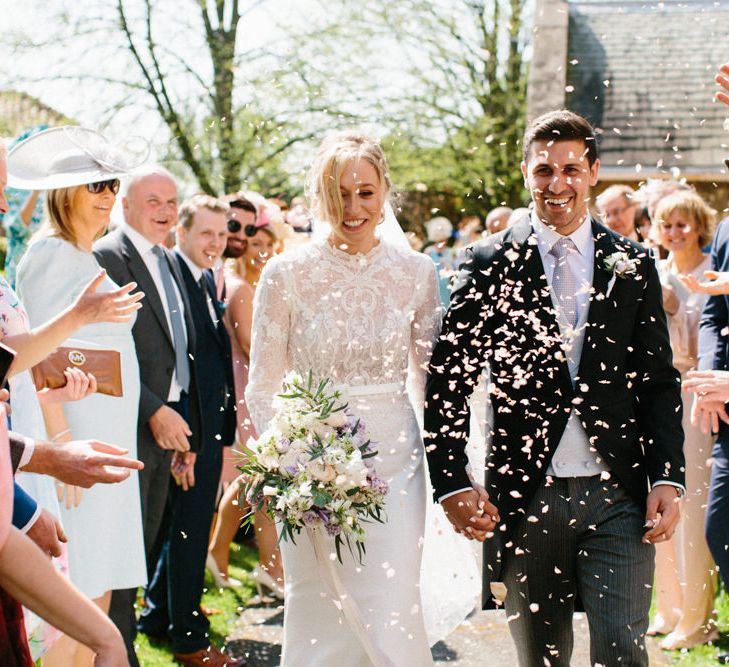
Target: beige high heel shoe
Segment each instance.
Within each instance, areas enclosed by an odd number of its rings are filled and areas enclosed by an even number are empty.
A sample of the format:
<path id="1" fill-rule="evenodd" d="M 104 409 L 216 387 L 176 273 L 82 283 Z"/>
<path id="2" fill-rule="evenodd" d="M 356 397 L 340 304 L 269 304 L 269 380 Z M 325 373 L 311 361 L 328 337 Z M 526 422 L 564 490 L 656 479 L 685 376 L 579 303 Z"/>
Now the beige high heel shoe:
<path id="1" fill-rule="evenodd" d="M 241 581 L 223 574 L 218 566 L 212 553 L 208 552 L 206 560 L 206 567 L 211 574 L 217 588 L 233 588 L 241 586 Z"/>
<path id="2" fill-rule="evenodd" d="M 284 589 L 271 575 L 258 565 L 251 571 L 250 576 L 255 582 L 259 597 L 263 597 L 263 588 L 267 589 L 273 596 L 280 600 L 284 600 Z"/>

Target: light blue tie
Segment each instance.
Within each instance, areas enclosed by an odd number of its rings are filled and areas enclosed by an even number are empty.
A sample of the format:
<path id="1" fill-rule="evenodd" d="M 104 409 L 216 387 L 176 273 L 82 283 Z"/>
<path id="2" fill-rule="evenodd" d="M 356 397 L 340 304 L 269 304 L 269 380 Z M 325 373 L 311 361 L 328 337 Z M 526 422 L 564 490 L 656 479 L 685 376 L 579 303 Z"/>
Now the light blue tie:
<path id="1" fill-rule="evenodd" d="M 177 380 L 183 391 L 188 392 L 190 380 L 190 373 L 185 332 L 185 327 L 180 306 L 167 259 L 161 247 L 155 245 L 151 250 L 157 257 L 169 312 L 172 329 L 172 335 L 175 352 L 175 368 Z"/>
<path id="2" fill-rule="evenodd" d="M 552 288 L 557 297 L 564 320 L 572 327 L 576 326 L 578 319 L 576 294 L 578 287 L 577 281 L 568 263 L 568 256 L 573 253 L 578 252 L 574 242 L 570 239 L 565 237 L 558 240 L 550 250 L 550 254 L 555 257 L 556 261 L 552 279 Z"/>

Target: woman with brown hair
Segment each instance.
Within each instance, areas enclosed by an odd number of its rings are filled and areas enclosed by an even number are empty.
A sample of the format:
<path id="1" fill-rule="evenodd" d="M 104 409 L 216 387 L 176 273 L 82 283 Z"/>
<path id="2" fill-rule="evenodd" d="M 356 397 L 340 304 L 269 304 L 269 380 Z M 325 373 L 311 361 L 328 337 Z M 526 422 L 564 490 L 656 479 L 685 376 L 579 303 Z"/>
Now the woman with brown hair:
<path id="1" fill-rule="evenodd" d="M 231 339 L 237 407 L 238 445 L 244 449 L 249 439 L 256 436 L 245 401 L 244 394 L 248 379 L 253 300 L 263 267 L 274 253 L 277 237 L 265 214 L 259 216 L 259 209 L 243 195 L 236 195 L 230 202 L 229 238 L 227 254 L 229 258 L 226 275 L 227 306 L 225 320 Z M 220 502 L 212 541 L 210 545 L 207 565 L 219 587 L 229 587 L 241 583 L 228 577 L 229 549 L 245 513 L 238 503 L 240 488 L 236 466 L 241 454 L 235 448 L 226 451 L 222 480 L 228 486 Z M 264 587 L 279 599 L 283 599 L 283 573 L 275 525 L 262 511 L 255 515 L 255 531 L 259 554 L 259 564 L 250 574 L 256 583 L 260 596 Z"/>

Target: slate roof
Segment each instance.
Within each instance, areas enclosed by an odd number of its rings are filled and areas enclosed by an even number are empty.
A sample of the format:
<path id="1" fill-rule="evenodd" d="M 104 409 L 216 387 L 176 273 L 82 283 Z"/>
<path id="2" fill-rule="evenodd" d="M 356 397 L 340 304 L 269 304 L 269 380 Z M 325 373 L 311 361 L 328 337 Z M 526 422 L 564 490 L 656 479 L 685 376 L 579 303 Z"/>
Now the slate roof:
<path id="1" fill-rule="evenodd" d="M 723 130 L 723 121 L 729 114 L 729 108 L 712 100 L 716 86 L 712 80 L 720 64 L 729 61 L 729 0 L 648 3 L 633 1 L 582 0 L 569 3 L 569 25 L 566 106 L 583 115 L 602 130 L 601 148 L 602 176 L 642 178 L 657 171 L 667 172 L 678 166 L 683 174 L 726 174 L 722 160 L 729 155 L 729 134 Z"/>

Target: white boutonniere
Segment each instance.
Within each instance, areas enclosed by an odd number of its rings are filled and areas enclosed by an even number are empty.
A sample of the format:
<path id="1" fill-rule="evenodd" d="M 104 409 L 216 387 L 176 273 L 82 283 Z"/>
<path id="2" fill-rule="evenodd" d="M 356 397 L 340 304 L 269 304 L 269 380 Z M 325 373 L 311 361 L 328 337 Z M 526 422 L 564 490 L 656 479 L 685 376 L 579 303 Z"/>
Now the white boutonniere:
<path id="1" fill-rule="evenodd" d="M 637 274 L 637 268 L 640 260 L 629 257 L 627 253 L 622 251 L 618 251 L 610 255 L 603 260 L 603 267 L 612 274 L 605 297 L 609 297 L 613 288 L 617 278 L 623 279 Z"/>

